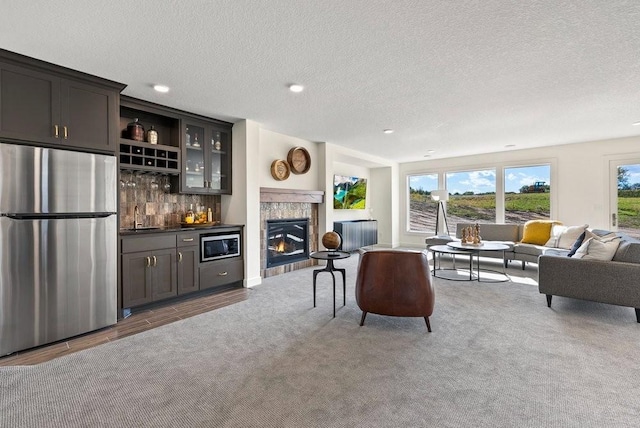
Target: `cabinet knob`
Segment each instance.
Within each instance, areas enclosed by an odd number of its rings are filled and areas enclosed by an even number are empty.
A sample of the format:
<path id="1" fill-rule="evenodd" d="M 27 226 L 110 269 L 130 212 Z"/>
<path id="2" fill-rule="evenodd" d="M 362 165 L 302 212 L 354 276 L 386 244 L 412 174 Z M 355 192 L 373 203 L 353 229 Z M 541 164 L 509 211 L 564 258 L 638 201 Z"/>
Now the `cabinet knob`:
<path id="1" fill-rule="evenodd" d="M 191 242 L 195 239 L 193 238 L 183 238 L 183 242 Z"/>
<path id="2" fill-rule="evenodd" d="M 146 267 L 150 267 L 151 265 L 151 260 L 149 256 L 147 256 L 146 259 Z"/>
<path id="3" fill-rule="evenodd" d="M 59 138 L 59 127 L 58 125 L 54 125 L 54 134 L 55 138 Z"/>
<path id="4" fill-rule="evenodd" d="M 181 263 L 183 258 L 182 253 L 180 252 L 178 252 L 178 263 Z"/>
<path id="5" fill-rule="evenodd" d="M 224 276 L 228 275 L 228 272 L 226 271 L 222 272 L 220 272 L 219 271 L 218 276 Z"/>
<path id="6" fill-rule="evenodd" d="M 156 267 L 157 265 L 157 260 L 156 256 L 152 256 L 153 260 L 153 266 Z"/>
<path id="7" fill-rule="evenodd" d="M 67 126 L 63 126 L 63 137 L 65 140 L 68 139 L 68 130 Z"/>

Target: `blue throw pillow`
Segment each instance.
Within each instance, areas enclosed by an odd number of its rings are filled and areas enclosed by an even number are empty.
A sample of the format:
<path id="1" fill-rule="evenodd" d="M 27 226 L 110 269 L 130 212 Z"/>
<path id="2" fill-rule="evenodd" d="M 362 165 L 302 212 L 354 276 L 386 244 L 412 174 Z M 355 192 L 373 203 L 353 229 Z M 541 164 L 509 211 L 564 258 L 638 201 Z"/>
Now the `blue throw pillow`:
<path id="1" fill-rule="evenodd" d="M 572 257 L 576 252 L 577 250 L 582 244 L 586 235 L 586 232 L 583 232 L 577 239 L 571 247 L 569 254 L 568 252 L 568 257 Z"/>

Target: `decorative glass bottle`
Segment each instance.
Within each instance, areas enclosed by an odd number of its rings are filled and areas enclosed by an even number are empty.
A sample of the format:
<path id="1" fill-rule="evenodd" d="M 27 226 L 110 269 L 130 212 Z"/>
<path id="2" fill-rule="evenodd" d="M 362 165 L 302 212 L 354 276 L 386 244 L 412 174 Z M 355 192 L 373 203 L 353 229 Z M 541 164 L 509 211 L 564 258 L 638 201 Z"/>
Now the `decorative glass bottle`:
<path id="1" fill-rule="evenodd" d="M 150 128 L 147 132 L 147 141 L 151 144 L 157 144 L 158 142 L 158 134 L 157 130 L 155 130 L 153 125 L 152 124 Z"/>

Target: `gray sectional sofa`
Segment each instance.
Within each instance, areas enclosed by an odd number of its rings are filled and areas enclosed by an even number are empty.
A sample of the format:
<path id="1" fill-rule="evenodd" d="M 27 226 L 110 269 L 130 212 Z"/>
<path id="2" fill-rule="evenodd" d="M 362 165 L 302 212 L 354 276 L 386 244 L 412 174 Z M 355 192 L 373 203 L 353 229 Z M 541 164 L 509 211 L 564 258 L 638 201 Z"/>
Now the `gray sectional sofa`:
<path id="1" fill-rule="evenodd" d="M 521 260 L 523 270 L 526 262 L 538 263 L 538 276 L 539 292 L 546 295 L 547 305 L 551 307 L 552 296 L 557 296 L 573 298 L 634 308 L 637 322 L 640 323 L 640 241 L 621 234 L 621 241 L 611 261 L 584 259 L 568 257 L 570 250 L 521 243 L 524 226 L 513 224 L 480 224 L 480 234 L 483 241 L 498 241 L 509 245 L 510 249 L 505 254 L 506 262 L 513 260 Z M 454 239 L 449 237 L 434 237 L 426 239 L 427 246 L 442 244 Z M 457 223 L 457 237 L 459 240 L 463 228 L 474 225 L 474 223 Z M 480 252 L 482 257 L 502 257 L 502 252 Z M 602 236 L 612 233 L 605 230 L 591 230 L 594 234 Z"/>
<path id="2" fill-rule="evenodd" d="M 543 254 L 564 255 L 568 254 L 569 250 L 548 247 L 524 243 L 520 243 L 523 235 L 524 225 L 512 224 L 499 224 L 479 223 L 481 237 L 483 241 L 494 241 L 504 243 L 510 247 L 505 253 L 506 264 L 513 260 L 521 261 L 522 266 L 524 270 L 526 262 L 538 263 L 538 257 Z M 452 238 L 426 238 L 427 246 L 446 243 L 453 240 Z M 470 226 L 473 227 L 476 223 L 457 223 L 456 239 L 461 239 L 462 229 Z M 489 251 L 487 252 L 480 252 L 480 257 L 503 257 L 502 252 Z"/>
<path id="3" fill-rule="evenodd" d="M 552 296 L 558 296 L 567 297 L 635 308 L 636 320 L 640 324 L 640 242 L 622 235 L 622 240 L 611 261 L 580 259 L 547 255 L 540 255 L 538 263 L 538 278 L 539 292 L 546 295 L 547 305 L 551 307 Z"/>

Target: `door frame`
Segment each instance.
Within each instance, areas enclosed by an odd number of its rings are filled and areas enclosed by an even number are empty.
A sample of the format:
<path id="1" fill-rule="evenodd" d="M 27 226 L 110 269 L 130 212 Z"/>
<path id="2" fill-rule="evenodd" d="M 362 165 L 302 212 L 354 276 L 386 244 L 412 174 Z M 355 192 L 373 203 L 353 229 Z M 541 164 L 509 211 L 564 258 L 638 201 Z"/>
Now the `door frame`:
<path id="1" fill-rule="evenodd" d="M 607 217 L 607 222 L 609 230 L 618 231 L 618 226 L 619 222 L 618 215 L 618 184 L 617 179 L 618 169 L 619 165 L 640 164 L 640 153 L 630 153 L 623 155 L 611 156 L 607 157 L 607 169 L 608 167 L 606 192 L 607 194 L 609 211 Z M 614 222 L 614 213 L 615 215 L 615 225 Z"/>

